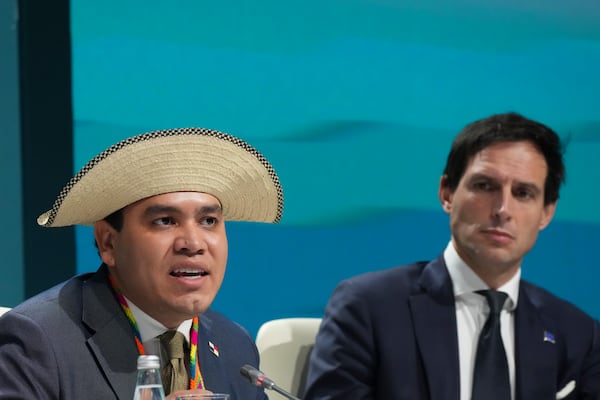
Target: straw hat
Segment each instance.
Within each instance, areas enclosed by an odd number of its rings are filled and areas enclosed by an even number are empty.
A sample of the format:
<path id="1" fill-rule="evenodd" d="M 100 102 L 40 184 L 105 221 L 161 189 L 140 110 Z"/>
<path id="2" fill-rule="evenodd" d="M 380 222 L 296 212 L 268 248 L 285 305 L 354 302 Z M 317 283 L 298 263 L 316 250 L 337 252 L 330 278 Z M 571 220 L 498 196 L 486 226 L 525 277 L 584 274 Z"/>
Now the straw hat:
<path id="1" fill-rule="evenodd" d="M 197 128 L 185 128 L 150 132 L 126 139 L 108 148 L 88 162 L 63 188 L 51 209 L 38 217 L 38 224 L 45 227 L 67 226 L 76 224 L 91 225 L 118 210 L 141 199 L 170 192 L 193 191 L 211 194 L 220 200 L 225 220 L 263 222 L 279 222 L 283 209 L 283 194 L 279 178 L 271 165 L 259 151 L 239 138 L 213 130 Z"/>

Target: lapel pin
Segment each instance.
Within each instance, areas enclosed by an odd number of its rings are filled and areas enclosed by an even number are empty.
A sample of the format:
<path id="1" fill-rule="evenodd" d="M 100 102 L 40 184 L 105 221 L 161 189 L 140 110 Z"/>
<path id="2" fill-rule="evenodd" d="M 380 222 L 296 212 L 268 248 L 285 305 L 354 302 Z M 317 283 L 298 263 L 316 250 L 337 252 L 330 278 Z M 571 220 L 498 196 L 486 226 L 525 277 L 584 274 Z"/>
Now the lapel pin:
<path id="1" fill-rule="evenodd" d="M 212 353 L 217 357 L 219 357 L 219 350 L 217 346 L 210 341 L 208 341 L 209 348 L 211 352 Z"/>
<path id="2" fill-rule="evenodd" d="M 544 331 L 544 335 L 543 340 L 545 342 L 549 342 L 553 344 L 555 344 L 555 339 L 554 335 L 550 332 L 548 331 Z"/>

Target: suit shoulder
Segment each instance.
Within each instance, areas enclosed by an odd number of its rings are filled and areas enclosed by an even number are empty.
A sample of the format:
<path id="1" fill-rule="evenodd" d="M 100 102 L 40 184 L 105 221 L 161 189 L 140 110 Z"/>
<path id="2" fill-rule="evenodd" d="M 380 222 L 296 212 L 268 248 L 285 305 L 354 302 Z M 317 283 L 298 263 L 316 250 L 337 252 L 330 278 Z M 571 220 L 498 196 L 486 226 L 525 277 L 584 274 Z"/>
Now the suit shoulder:
<path id="1" fill-rule="evenodd" d="M 80 305 L 81 301 L 81 289 L 83 282 L 89 278 L 92 274 L 88 273 L 79 275 L 73 277 L 26 300 L 13 308 L 15 312 L 39 321 L 55 318 L 55 314 L 62 312 L 71 305 L 74 304 Z"/>
<path id="2" fill-rule="evenodd" d="M 399 284 L 406 284 L 418 279 L 428 262 L 424 261 L 423 262 L 419 262 L 395 267 L 387 269 L 367 272 L 344 280 L 341 283 L 366 286 L 370 287 L 374 284 L 397 286 Z"/>
<path id="3" fill-rule="evenodd" d="M 209 308 L 203 314 L 199 316 L 199 323 L 206 329 L 216 334 L 223 335 L 237 339 L 244 337 L 251 341 L 252 340 L 247 330 L 241 325 L 215 310 Z"/>
<path id="4" fill-rule="evenodd" d="M 569 320 L 575 319 L 592 321 L 593 318 L 577 306 L 567 300 L 561 298 L 547 290 L 530 282 L 522 280 L 520 284 L 521 285 L 521 289 L 531 303 L 539 310 L 546 315 L 562 318 Z"/>
<path id="5" fill-rule="evenodd" d="M 382 270 L 372 271 L 351 277 L 340 282 L 337 286 L 334 292 L 339 293 L 343 292 L 347 294 L 352 293 L 358 297 L 366 297 L 374 299 L 391 296 L 396 297 L 412 294 L 419 289 L 417 284 L 422 273 L 428 262 L 419 262 Z"/>

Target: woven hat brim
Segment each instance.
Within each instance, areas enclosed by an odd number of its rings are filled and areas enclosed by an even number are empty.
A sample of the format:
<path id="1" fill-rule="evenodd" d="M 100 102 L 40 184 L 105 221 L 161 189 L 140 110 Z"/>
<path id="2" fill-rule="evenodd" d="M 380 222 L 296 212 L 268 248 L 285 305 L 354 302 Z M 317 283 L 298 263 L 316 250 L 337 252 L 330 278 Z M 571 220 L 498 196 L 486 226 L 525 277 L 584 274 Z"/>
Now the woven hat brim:
<path id="1" fill-rule="evenodd" d="M 271 164 L 254 148 L 242 140 L 230 135 L 212 130 L 196 128 L 187 128 L 151 132 L 129 138 L 110 147 L 86 164 L 78 174 L 73 177 L 61 192 L 51 209 L 38 217 L 38 224 L 47 227 L 75 225 L 89 225 L 132 203 L 155 195 L 173 192 L 191 191 L 207 193 L 216 197 L 222 204 L 225 220 L 259 222 L 279 222 L 283 209 L 283 194 L 279 179 Z"/>

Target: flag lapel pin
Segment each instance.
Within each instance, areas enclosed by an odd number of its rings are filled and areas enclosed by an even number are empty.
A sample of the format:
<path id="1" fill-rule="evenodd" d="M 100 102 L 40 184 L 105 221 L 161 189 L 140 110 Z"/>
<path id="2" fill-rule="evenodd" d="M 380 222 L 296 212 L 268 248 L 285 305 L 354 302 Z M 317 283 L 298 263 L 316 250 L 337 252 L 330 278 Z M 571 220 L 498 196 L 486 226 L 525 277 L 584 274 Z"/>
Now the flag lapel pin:
<path id="1" fill-rule="evenodd" d="M 219 350 L 217 346 L 210 341 L 208 341 L 209 349 L 216 357 L 219 357 Z"/>
<path id="2" fill-rule="evenodd" d="M 544 342 L 548 342 L 554 344 L 555 344 L 556 341 L 555 340 L 554 334 L 548 331 L 544 331 L 543 340 Z"/>

